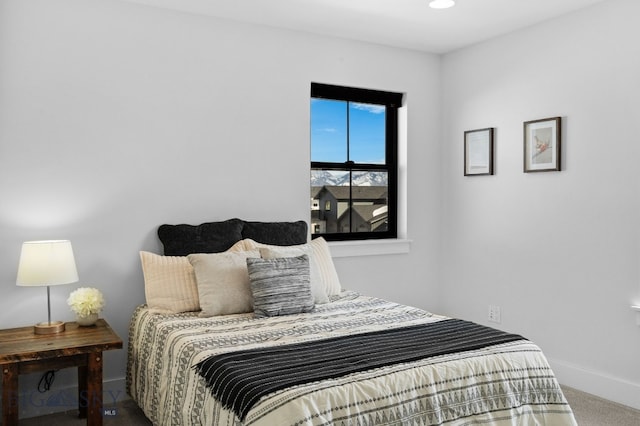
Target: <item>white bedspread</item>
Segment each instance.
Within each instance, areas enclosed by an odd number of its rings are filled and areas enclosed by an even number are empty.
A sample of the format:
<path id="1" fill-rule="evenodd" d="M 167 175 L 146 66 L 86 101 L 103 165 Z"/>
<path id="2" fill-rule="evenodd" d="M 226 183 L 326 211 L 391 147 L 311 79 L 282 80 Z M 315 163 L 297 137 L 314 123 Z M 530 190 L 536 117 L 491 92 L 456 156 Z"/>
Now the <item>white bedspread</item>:
<path id="1" fill-rule="evenodd" d="M 127 385 L 131 396 L 156 425 L 396 425 L 576 425 L 573 415 L 541 350 L 534 344 L 525 340 L 353 374 L 337 379 L 293 387 L 262 398 L 241 424 L 234 414 L 216 401 L 192 366 L 210 355 L 233 350 L 290 343 L 436 321 L 444 318 L 418 309 L 345 291 L 329 304 L 320 305 L 311 313 L 279 317 L 255 319 L 251 313 L 200 319 L 196 314 L 163 315 L 151 314 L 143 305 L 134 312 L 130 327 Z"/>

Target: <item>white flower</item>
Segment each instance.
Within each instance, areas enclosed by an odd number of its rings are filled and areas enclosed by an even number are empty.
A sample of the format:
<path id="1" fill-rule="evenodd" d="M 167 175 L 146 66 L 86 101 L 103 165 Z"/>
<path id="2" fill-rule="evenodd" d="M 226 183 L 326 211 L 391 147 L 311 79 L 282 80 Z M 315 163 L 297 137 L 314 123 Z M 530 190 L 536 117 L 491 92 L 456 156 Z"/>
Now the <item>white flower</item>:
<path id="1" fill-rule="evenodd" d="M 81 287 L 71 293 L 67 301 L 68 304 L 75 313 L 79 316 L 87 316 L 93 313 L 99 313 L 105 307 L 105 302 L 102 294 L 99 290 L 92 288 Z"/>

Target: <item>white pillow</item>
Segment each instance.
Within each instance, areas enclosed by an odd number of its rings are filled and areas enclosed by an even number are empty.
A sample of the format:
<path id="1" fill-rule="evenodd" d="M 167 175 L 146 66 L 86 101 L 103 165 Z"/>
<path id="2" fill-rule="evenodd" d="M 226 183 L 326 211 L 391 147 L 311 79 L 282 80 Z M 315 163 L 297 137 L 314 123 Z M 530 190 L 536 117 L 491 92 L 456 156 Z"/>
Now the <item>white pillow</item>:
<path id="1" fill-rule="evenodd" d="M 278 246 L 264 245 L 259 248 L 260 256 L 264 259 L 291 258 L 303 255 L 307 255 L 309 259 L 310 279 L 311 293 L 316 304 L 321 304 L 329 302 L 320 274 L 320 269 L 313 253 L 312 247 L 307 243 L 302 245 L 288 246 Z"/>
<path id="2" fill-rule="evenodd" d="M 329 246 L 323 237 L 319 237 L 312 240 L 309 244 L 311 246 L 314 260 L 319 268 L 319 273 L 324 290 L 328 296 L 341 294 L 342 289 L 335 266 L 332 259 Z"/>
<path id="3" fill-rule="evenodd" d="M 324 303 L 328 302 L 328 296 L 340 294 L 342 288 L 330 253 L 330 249 L 325 239 L 321 237 L 319 237 L 306 244 L 293 246 L 275 246 L 258 243 L 252 240 L 245 239 L 242 244 L 244 248 L 251 247 L 259 248 L 262 258 L 290 257 L 297 256 L 301 254 L 308 254 L 310 259 L 311 279 L 311 286 L 314 297 L 316 303 Z"/>
<path id="4" fill-rule="evenodd" d="M 251 251 L 214 253 L 206 254 L 191 254 L 187 256 L 188 260 L 194 268 L 201 310 L 200 317 L 206 317 L 249 312 L 253 311 L 253 301 L 247 268 L 246 259 L 250 257 L 260 257 L 260 253 L 256 250 Z"/>
<path id="5" fill-rule="evenodd" d="M 186 257 L 178 256 L 163 256 L 140 250 L 140 255 L 145 284 L 145 294 L 147 306 L 155 313 L 176 313 L 200 310 L 198 291 L 193 268 Z"/>

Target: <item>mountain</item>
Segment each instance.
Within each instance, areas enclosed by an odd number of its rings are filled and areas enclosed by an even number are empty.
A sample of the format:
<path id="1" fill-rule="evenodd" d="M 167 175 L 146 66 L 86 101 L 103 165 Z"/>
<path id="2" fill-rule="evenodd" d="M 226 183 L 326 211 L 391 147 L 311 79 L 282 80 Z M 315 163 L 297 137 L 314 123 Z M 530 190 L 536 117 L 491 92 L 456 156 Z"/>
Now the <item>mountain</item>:
<path id="1" fill-rule="evenodd" d="M 311 170 L 311 186 L 349 186 L 349 174 L 345 172 L 333 172 L 322 170 Z M 386 172 L 353 172 L 353 185 L 358 186 L 388 186 L 388 177 Z"/>
<path id="2" fill-rule="evenodd" d="M 328 171 L 320 170 L 311 170 L 311 187 L 331 186 L 339 186 L 340 184 L 339 182 L 343 176 L 337 176 L 332 173 Z"/>

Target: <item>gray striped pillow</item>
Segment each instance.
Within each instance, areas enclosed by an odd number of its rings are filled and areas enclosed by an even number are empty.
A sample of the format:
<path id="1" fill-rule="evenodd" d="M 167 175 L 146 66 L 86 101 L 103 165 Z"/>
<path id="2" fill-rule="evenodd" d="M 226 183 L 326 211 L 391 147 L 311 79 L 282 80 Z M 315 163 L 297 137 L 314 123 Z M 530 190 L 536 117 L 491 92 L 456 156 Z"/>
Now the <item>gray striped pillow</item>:
<path id="1" fill-rule="evenodd" d="M 254 312 L 256 317 L 265 317 L 285 315 L 308 312 L 314 309 L 315 305 L 313 296 L 311 292 L 309 259 L 307 255 L 294 257 L 270 259 L 254 258 L 246 258 L 247 265 L 254 302 Z"/>

